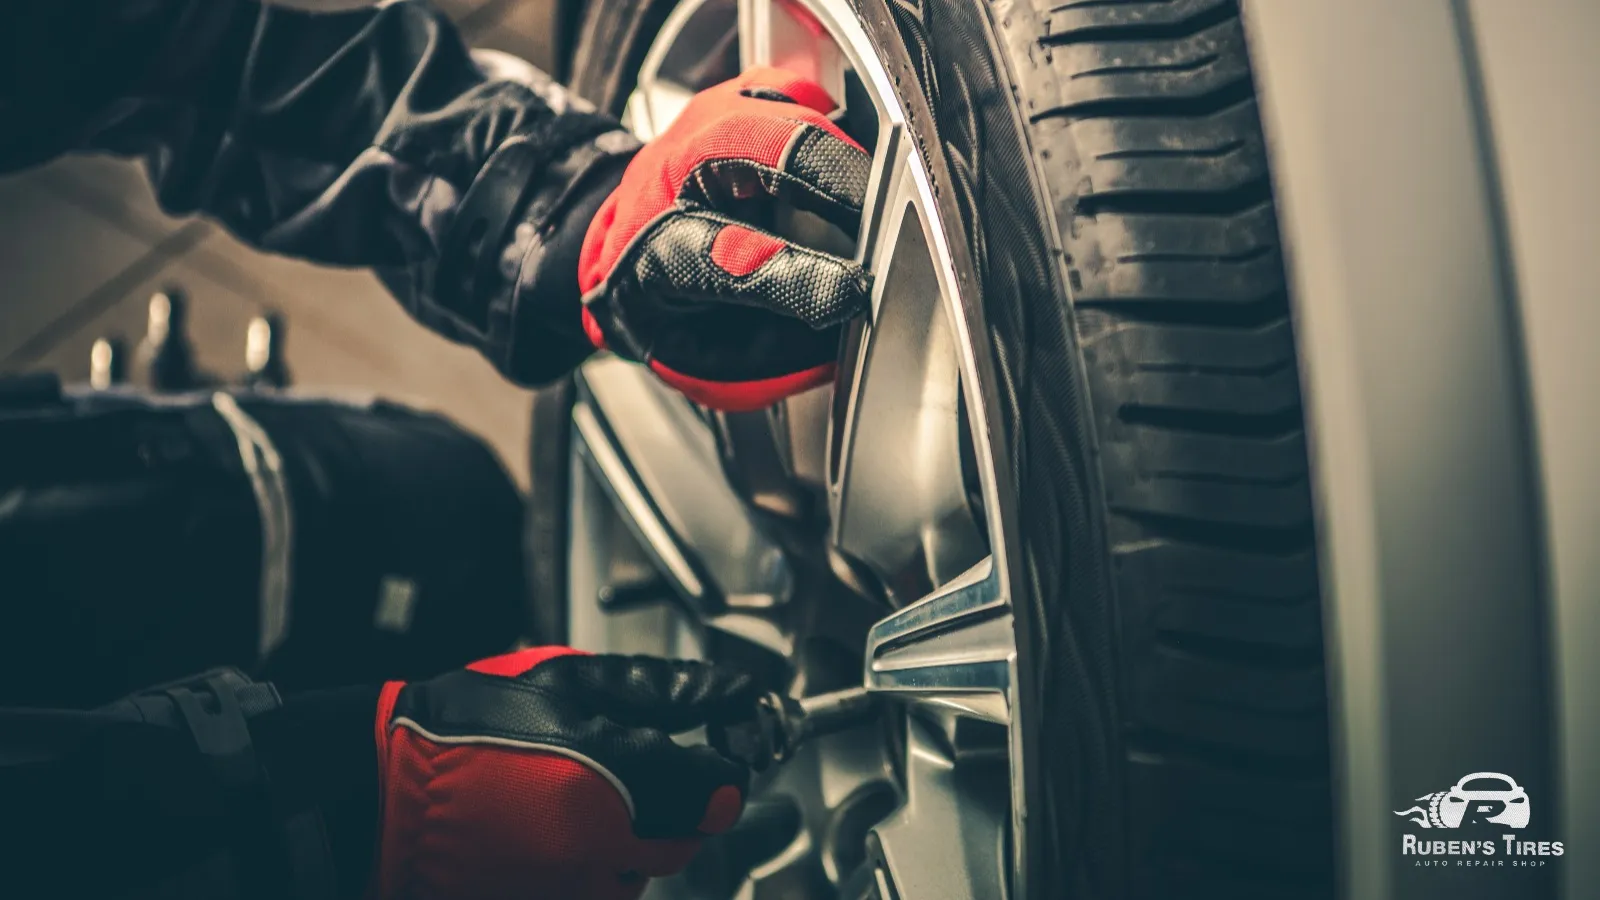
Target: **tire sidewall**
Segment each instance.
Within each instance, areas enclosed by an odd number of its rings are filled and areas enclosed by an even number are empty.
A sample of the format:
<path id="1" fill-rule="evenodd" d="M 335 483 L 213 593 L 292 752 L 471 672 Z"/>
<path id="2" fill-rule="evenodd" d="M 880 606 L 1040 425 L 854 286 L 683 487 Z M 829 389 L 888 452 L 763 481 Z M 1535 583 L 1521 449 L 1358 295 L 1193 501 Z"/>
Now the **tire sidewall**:
<path id="1" fill-rule="evenodd" d="M 859 17 L 892 81 L 912 138 L 929 175 L 934 200 L 964 304 L 982 306 L 974 334 L 987 335 L 984 394 L 1001 506 L 998 524 L 1008 552 L 1008 573 L 1018 649 L 1017 686 L 1027 857 L 1023 862 L 1028 896 L 1117 897 L 1124 893 L 1118 881 L 1124 852 L 1118 819 L 1121 750 L 1113 744 L 1114 688 L 1109 658 L 1100 660 L 1096 671 L 1079 659 L 1074 675 L 1100 703 L 1068 704 L 1046 686 L 1063 676 L 1049 634 L 1059 628 L 1044 612 L 1062 610 L 1068 597 L 1094 597 L 1086 619 L 1075 624 L 1085 642 L 1107 648 L 1113 642 L 1104 538 L 1097 510 L 1101 495 L 1093 466 L 1092 424 L 1080 399 L 1088 397 L 1058 248 L 1033 150 L 1029 144 L 991 19 L 1005 11 L 967 0 L 853 0 Z M 1061 347 L 1062 370 L 1048 387 L 1030 382 L 1028 347 Z M 984 199 L 999 192 L 1015 215 L 1005 235 L 989 235 Z M 1041 400 L 1051 407 L 1051 432 L 1064 429 L 1071 442 L 1027 442 Z M 944 24 L 957 16 L 983 35 L 982 45 L 952 40 Z M 1070 821 L 1100 836 L 1093 848 L 1073 836 Z M 1074 523 L 1070 533 L 1037 527 L 1042 520 Z M 1034 278 L 1007 278 L 1006 274 L 1029 269 Z M 1010 161 L 1010 168 L 985 165 L 983 159 Z M 950 114 L 952 101 L 975 114 Z M 1063 782 L 1081 793 L 1063 793 Z"/>

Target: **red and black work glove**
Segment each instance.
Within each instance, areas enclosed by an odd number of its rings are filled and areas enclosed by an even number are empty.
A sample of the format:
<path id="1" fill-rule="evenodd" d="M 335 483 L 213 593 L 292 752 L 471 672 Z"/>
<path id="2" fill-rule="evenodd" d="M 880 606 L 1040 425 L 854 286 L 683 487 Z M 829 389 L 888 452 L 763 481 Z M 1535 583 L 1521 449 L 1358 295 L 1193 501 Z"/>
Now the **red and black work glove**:
<path id="1" fill-rule="evenodd" d="M 639 657 L 589 655 L 564 647 L 542 647 L 495 657 L 425 682 L 386 684 L 378 702 L 377 727 L 382 805 L 376 893 L 378 898 L 488 898 L 616 900 L 639 897 L 650 877 L 672 874 L 685 867 L 705 837 L 731 828 L 742 810 L 750 773 L 706 745 L 680 746 L 670 735 L 751 715 L 759 690 L 751 678 L 710 664 Z"/>
<path id="2" fill-rule="evenodd" d="M 793 244 L 762 227 L 781 203 L 820 216 L 855 237 L 869 179 L 870 156 L 826 116 L 836 105 L 819 85 L 790 72 L 757 68 L 695 96 L 666 132 L 645 146 L 630 163 L 620 184 L 600 208 L 586 234 L 578 264 L 584 327 L 593 344 L 649 366 L 667 383 L 706 406 L 729 411 L 753 410 L 832 379 L 840 324 L 868 308 L 870 279 L 855 262 Z"/>

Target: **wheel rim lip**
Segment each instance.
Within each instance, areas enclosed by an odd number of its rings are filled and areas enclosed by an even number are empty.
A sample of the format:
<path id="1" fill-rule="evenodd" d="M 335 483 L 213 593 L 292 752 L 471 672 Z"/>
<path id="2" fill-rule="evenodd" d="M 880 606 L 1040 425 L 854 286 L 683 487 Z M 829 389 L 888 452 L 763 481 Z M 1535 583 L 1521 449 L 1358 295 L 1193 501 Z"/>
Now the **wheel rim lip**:
<path id="1" fill-rule="evenodd" d="M 965 397 L 976 453 L 981 463 L 978 474 L 988 514 L 986 528 L 992 553 L 981 583 L 990 597 L 989 607 L 997 597 L 1008 613 L 1015 608 L 1012 590 L 1015 528 L 1012 501 L 1002 490 L 1004 462 L 994 449 L 1001 431 L 997 418 L 998 400 L 987 341 L 975 341 L 973 335 L 987 335 L 983 312 L 956 275 L 957 263 L 941 209 L 934 196 L 927 163 L 910 137 L 904 112 L 887 70 L 850 6 L 842 0 L 787 0 L 814 15 L 862 81 L 877 110 L 879 142 L 874 154 L 904 160 L 903 173 L 875 164 L 857 261 L 869 265 L 896 211 L 887 207 L 890 199 L 902 196 L 891 181 L 897 176 L 911 179 L 911 199 L 922 224 L 944 296 L 953 299 L 950 321 L 958 349 L 960 378 L 969 388 Z M 1007 723 L 1010 732 L 1012 884 L 1016 896 L 1024 896 L 1026 799 L 1023 789 L 1017 653 L 1013 636 L 1013 651 L 1005 662 Z M 761 0 L 687 0 L 672 9 L 639 69 L 638 86 L 627 100 L 630 114 L 654 84 L 674 47 L 693 18 L 711 6 L 735 7 L 741 16 Z M 843 420 L 853 429 L 857 419 L 853 391 Z M 753 59 L 741 39 L 741 68 L 747 68 Z M 647 139 L 664 127 L 654 120 Z M 850 447 L 853 437 L 847 431 L 840 446 Z M 881 311 L 875 301 L 872 319 Z"/>

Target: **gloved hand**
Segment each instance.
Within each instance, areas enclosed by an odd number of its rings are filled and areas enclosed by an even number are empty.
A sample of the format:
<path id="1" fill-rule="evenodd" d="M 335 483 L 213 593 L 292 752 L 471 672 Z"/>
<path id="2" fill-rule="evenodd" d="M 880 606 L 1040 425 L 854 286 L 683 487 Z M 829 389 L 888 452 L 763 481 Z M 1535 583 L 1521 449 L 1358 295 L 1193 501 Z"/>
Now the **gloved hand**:
<path id="1" fill-rule="evenodd" d="M 639 897 L 648 878 L 678 872 L 689 862 L 705 836 L 727 830 L 739 817 L 747 789 L 748 771 L 706 746 L 680 747 L 668 735 L 751 715 L 759 690 L 751 678 L 708 664 L 637 657 L 593 656 L 563 647 L 542 647 L 502 655 L 418 684 L 389 682 L 380 694 L 376 723 L 382 805 L 376 888 L 378 898 L 492 898 L 614 900 Z"/>
<path id="2" fill-rule="evenodd" d="M 757 409 L 831 379 L 838 348 L 839 324 L 868 308 L 869 279 L 856 263 L 793 244 L 760 227 L 779 201 L 819 215 L 855 236 L 869 177 L 869 155 L 825 116 L 836 106 L 820 86 L 790 72 L 757 68 L 697 95 L 667 130 L 640 151 L 590 224 L 579 259 L 579 285 L 584 300 L 583 325 L 593 344 L 648 365 L 667 383 L 704 405 L 730 411 Z"/>

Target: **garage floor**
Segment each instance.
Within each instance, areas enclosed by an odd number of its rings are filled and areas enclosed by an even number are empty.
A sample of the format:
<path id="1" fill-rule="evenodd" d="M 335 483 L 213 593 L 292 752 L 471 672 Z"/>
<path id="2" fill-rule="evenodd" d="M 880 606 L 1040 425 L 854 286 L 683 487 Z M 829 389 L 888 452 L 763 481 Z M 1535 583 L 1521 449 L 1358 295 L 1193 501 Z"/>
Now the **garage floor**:
<path id="1" fill-rule="evenodd" d="M 149 295 L 167 285 L 181 286 L 192 297 L 190 333 L 203 368 L 228 378 L 242 373 L 246 324 L 256 314 L 272 309 L 287 317 L 285 352 L 296 385 L 312 388 L 362 390 L 443 412 L 493 443 L 520 484 L 526 485 L 527 393 L 504 382 L 476 353 L 437 338 L 412 321 L 368 273 L 311 266 L 251 251 L 208 222 L 170 219 L 159 211 L 138 165 L 107 158 L 75 158 L 0 181 L 0 372 L 53 370 L 70 383 L 87 379 L 90 348 L 99 336 L 121 336 L 131 348 L 142 337 Z M 551 59 L 552 7 L 540 0 L 434 0 L 455 18 L 473 45 L 509 51 L 547 68 Z"/>

